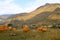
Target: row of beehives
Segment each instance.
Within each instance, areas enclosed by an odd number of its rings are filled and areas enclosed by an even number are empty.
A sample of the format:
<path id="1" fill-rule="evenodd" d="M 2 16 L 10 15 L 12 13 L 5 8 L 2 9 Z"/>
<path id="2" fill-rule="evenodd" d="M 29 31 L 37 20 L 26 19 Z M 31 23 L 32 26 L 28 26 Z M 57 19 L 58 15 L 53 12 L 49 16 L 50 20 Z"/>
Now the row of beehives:
<path id="1" fill-rule="evenodd" d="M 0 26 L 0 31 L 11 30 L 15 31 L 17 29 L 15 28 L 14 28 L 6 26 Z"/>
<path id="2" fill-rule="evenodd" d="M 0 31 L 11 30 L 16 31 L 18 29 L 10 27 L 6 26 L 0 26 Z M 38 27 L 34 30 L 43 31 L 47 31 L 49 29 L 47 27 L 41 26 L 39 27 Z M 26 25 L 25 25 L 24 25 L 22 29 L 22 30 L 26 32 L 30 30 L 32 29 L 28 26 Z"/>
<path id="3" fill-rule="evenodd" d="M 41 26 L 39 27 L 38 27 L 34 30 L 43 31 L 47 31 L 49 29 L 47 27 Z M 26 25 L 22 28 L 24 32 L 26 32 L 32 29 L 30 28 Z"/>

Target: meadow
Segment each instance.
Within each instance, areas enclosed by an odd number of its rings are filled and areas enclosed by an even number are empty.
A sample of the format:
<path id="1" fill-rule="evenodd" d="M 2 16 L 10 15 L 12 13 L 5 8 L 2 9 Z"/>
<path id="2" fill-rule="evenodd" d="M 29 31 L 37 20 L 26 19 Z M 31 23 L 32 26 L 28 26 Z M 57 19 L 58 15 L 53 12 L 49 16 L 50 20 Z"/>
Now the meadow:
<path id="1" fill-rule="evenodd" d="M 0 32 L 0 40 L 60 40 L 60 29 L 56 28 L 57 29 L 51 28 L 49 28 L 46 32 L 38 31 L 37 30 L 33 31 L 31 30 L 27 32 L 19 31 L 8 31 Z M 13 34 L 17 34 L 14 36 L 9 35 L 12 33 Z"/>

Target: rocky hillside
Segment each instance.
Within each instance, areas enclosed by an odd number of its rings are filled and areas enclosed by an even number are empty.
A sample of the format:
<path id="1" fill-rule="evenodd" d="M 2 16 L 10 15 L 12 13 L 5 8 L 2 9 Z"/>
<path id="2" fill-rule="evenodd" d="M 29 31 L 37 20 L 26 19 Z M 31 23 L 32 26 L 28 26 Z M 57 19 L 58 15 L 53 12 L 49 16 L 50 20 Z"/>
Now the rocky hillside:
<path id="1" fill-rule="evenodd" d="M 6 24 L 10 24 L 8 23 L 14 24 L 14 25 L 18 23 L 18 25 L 23 24 L 47 24 L 56 23 L 54 22 L 59 23 L 60 21 L 60 4 L 46 4 L 42 6 L 33 11 L 29 13 L 25 13 L 24 15 L 24 13 L 20 14 L 17 14 L 8 18 L 6 21 Z"/>

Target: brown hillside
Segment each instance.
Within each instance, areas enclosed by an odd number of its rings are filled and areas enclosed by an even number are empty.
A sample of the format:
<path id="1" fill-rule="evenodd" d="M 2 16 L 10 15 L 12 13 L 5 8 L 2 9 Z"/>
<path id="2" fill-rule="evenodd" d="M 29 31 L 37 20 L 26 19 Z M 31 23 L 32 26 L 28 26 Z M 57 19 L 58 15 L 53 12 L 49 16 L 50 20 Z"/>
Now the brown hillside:
<path id="1" fill-rule="evenodd" d="M 44 6 L 40 8 L 40 7 L 29 14 L 27 15 L 22 16 L 18 17 L 20 16 L 14 17 L 17 18 L 19 20 L 20 17 L 20 21 L 21 19 L 26 20 L 30 19 L 38 14 L 40 14 L 40 13 L 48 11 L 49 12 L 53 12 L 56 8 L 60 8 L 60 4 L 49 4 L 47 5 L 48 4 L 44 5 Z M 27 18 L 27 16 L 28 16 L 28 17 Z"/>
<path id="2" fill-rule="evenodd" d="M 60 9 L 60 4 L 48 4 L 44 5 L 29 13 L 25 14 L 21 16 L 21 14 L 18 14 L 8 18 L 6 21 L 6 24 L 13 23 L 14 25 L 18 23 L 19 24 L 22 23 L 20 24 L 25 23 L 39 23 L 37 22 L 42 23 L 47 23 L 47 24 L 55 20 L 60 20 L 60 11 L 59 13 Z M 15 23 L 16 21 L 17 23 Z M 22 12 L 22 14 L 23 14 L 23 13 Z M 58 14 L 59 14 L 59 15 L 58 16 Z"/>

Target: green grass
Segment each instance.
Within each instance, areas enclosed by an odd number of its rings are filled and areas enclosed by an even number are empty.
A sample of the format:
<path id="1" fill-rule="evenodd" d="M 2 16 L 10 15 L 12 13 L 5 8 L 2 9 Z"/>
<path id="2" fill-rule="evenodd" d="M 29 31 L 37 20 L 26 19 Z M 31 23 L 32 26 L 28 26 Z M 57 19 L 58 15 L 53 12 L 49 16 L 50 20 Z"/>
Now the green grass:
<path id="1" fill-rule="evenodd" d="M 15 31 L 17 32 L 10 31 L 0 32 L 0 40 L 60 40 L 60 29 L 49 29 L 49 30 L 45 32 L 39 31 L 32 31 L 32 30 L 27 32 L 19 31 Z M 15 36 L 10 36 L 10 33 L 13 33 L 17 35 Z"/>

